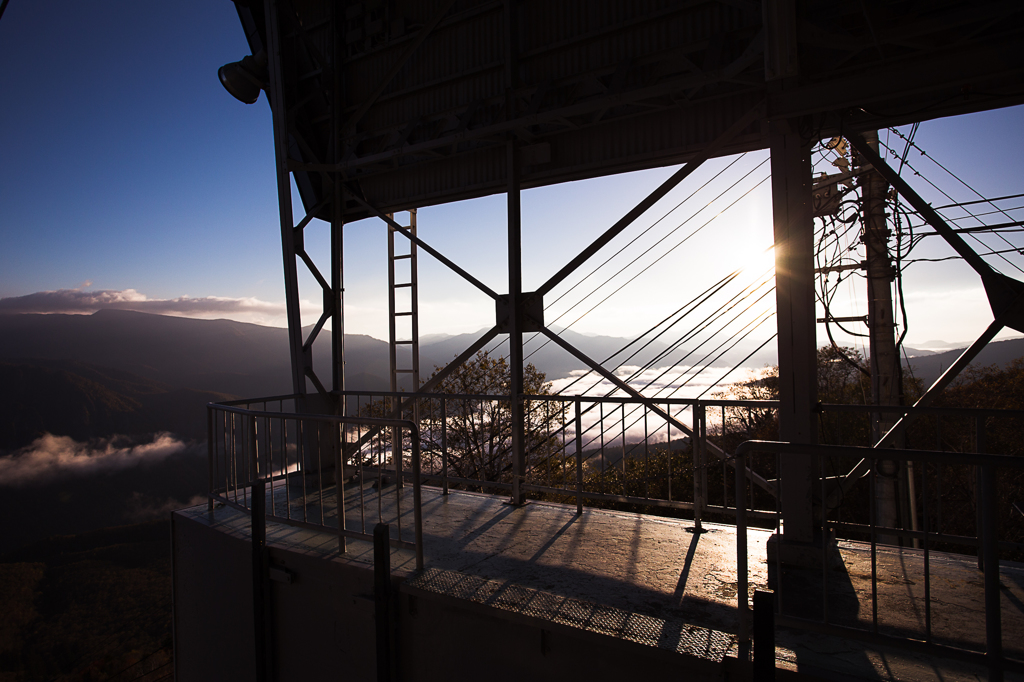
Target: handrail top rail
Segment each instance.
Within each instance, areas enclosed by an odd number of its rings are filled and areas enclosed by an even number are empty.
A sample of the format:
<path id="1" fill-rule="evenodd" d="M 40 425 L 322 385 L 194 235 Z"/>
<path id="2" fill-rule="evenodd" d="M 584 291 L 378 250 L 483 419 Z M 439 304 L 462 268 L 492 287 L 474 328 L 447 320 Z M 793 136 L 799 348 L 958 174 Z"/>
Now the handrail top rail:
<path id="1" fill-rule="evenodd" d="M 1000 416 L 1004 417 L 1019 416 L 1024 416 L 1024 410 L 1018 409 L 927 406 L 906 406 L 890 405 L 892 406 L 831 403 L 819 403 L 816 407 L 816 412 L 873 412 L 911 414 L 926 414 L 947 415 Z"/>
<path id="2" fill-rule="evenodd" d="M 346 416 L 323 414 L 285 412 L 275 411 L 250 410 L 230 405 L 215 403 L 209 403 L 207 406 L 208 410 L 218 410 L 226 412 L 256 417 L 284 419 L 300 419 L 325 421 L 343 424 L 350 424 L 380 426 L 395 426 L 408 428 L 418 436 L 420 430 L 418 425 L 413 420 L 352 416 Z"/>
<path id="3" fill-rule="evenodd" d="M 846 412 L 869 413 L 875 412 L 913 414 L 958 415 L 1013 417 L 1018 416 L 1024 417 L 1024 410 L 1015 409 L 950 407 L 880 406 L 854 404 L 824 403 L 819 402 L 815 407 L 816 412 Z M 452 399 L 508 401 L 511 396 L 486 394 L 457 394 L 437 392 L 418 392 L 355 390 L 331 391 L 334 396 L 378 396 L 382 398 L 427 399 L 447 398 Z M 776 408 L 780 403 L 776 400 L 763 400 L 666 398 L 650 397 L 647 401 L 657 404 L 716 407 Z M 644 402 L 632 397 L 623 396 L 548 395 L 522 394 L 523 399 L 533 401 L 576 401 L 632 404 Z M 208 403 L 215 406 L 230 407 L 261 402 L 270 402 L 300 399 L 306 397 L 297 393 Z"/>
<path id="4" fill-rule="evenodd" d="M 227 401 L 211 402 L 207 405 L 226 406 L 234 406 L 258 402 L 267 402 L 293 400 L 304 396 L 297 394 L 284 394 L 264 397 L 248 398 L 241 398 Z"/>
<path id="5" fill-rule="evenodd" d="M 879 458 L 910 461 L 924 460 L 960 464 L 978 464 L 1024 468 L 1024 456 L 1004 455 L 981 453 L 959 453 L 944 451 L 886 448 L 875 448 L 862 446 L 823 445 L 761 440 L 748 440 L 736 446 L 735 456 L 743 456 L 756 452 L 763 452 L 798 455 L 811 455 L 828 454 L 873 459 Z"/>
<path id="6" fill-rule="evenodd" d="M 482 400 L 509 400 L 510 396 L 485 393 L 458 393 L 395 391 L 358 391 L 346 390 L 344 391 L 331 391 L 331 395 L 355 396 L 372 396 L 428 399 L 442 397 L 453 399 Z M 661 404 L 684 404 L 689 407 L 699 403 L 705 406 L 735 408 L 778 408 L 778 400 L 718 400 L 714 399 L 647 397 L 646 401 Z M 522 398 L 528 400 L 546 400 L 571 402 L 577 400 L 588 402 L 644 402 L 634 397 L 626 396 L 570 394 L 570 395 L 523 393 Z M 304 396 L 293 393 L 289 395 L 273 395 L 265 397 L 243 398 L 208 403 L 217 405 L 231 407 L 254 402 L 270 402 L 282 400 L 293 400 Z"/>
<path id="7" fill-rule="evenodd" d="M 779 400 L 713 400 L 693 398 L 671 398 L 647 397 L 643 400 L 627 396 L 592 396 L 577 394 L 521 394 L 522 399 L 531 401 L 574 402 L 574 401 L 637 404 L 644 402 L 649 402 L 661 405 L 683 405 L 690 406 L 699 404 L 711 406 L 745 406 L 767 408 L 778 406 Z M 415 399 L 434 399 L 442 397 L 454 400 L 462 399 L 477 400 L 510 400 L 510 395 L 443 393 L 445 392 L 362 391 L 346 390 L 339 393 L 344 396 L 373 396 Z"/>

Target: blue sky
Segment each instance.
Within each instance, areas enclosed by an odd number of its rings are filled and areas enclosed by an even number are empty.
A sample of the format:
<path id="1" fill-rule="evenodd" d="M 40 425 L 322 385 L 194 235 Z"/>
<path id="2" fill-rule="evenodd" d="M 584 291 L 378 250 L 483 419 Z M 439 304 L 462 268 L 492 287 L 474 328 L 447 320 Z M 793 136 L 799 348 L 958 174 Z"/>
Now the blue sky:
<path id="1" fill-rule="evenodd" d="M 282 279 L 270 115 L 265 98 L 249 107 L 231 98 L 217 82 L 217 67 L 246 55 L 247 47 L 230 1 L 60 3 L 47 0 L 11 0 L 0 27 L 0 299 L 71 289 L 86 303 L 98 292 L 121 307 L 281 324 Z M 737 186 L 664 244 L 669 244 L 737 198 L 735 205 L 627 287 L 628 271 L 604 287 L 612 296 L 574 327 L 587 333 L 634 334 L 676 304 L 770 245 L 770 199 L 764 153 L 714 161 L 657 206 L 616 247 L 666 215 L 633 249 L 680 223 L 733 182 Z M 674 170 L 653 170 L 524 193 L 525 287 L 536 286 Z M 1022 107 L 922 124 L 915 140 L 925 150 L 987 196 L 1021 193 Z M 912 343 L 935 339 L 970 341 L 990 320 L 977 279 L 961 262 L 917 263 L 907 271 Z M 420 210 L 421 235 L 498 291 L 505 290 L 504 196 Z M 346 227 L 348 330 L 386 336 L 385 233 L 379 221 L 363 221 Z M 421 333 L 471 331 L 489 324 L 493 309 L 487 300 L 425 256 L 421 261 Z M 913 154 L 910 161 L 959 200 L 975 198 L 951 177 Z M 307 239 L 311 250 L 326 260 L 326 227 L 314 224 Z M 949 250 L 935 239 L 921 246 L 918 255 L 948 256 Z M 712 183 L 675 213 L 667 210 L 710 179 Z M 855 314 L 862 285 L 853 281 L 847 306 Z M 937 204 L 947 201 L 921 182 L 922 193 Z M 306 277 L 301 297 L 319 299 Z M 562 320 L 564 324 L 589 307 L 588 302 Z M 1024 278 L 1012 265 L 1001 263 L 1003 271 Z"/>

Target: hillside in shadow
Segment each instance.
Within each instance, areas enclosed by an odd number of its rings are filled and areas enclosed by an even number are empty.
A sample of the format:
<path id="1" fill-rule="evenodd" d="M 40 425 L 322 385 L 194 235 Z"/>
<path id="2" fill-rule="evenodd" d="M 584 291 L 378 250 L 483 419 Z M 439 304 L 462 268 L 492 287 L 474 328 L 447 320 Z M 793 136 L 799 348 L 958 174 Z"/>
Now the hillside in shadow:
<path id="1" fill-rule="evenodd" d="M 0 680 L 109 680 L 160 679 L 172 670 L 170 526 L 166 518 L 159 521 L 101 530 L 81 535 L 49 538 L 0 557 L 0 632 Z"/>

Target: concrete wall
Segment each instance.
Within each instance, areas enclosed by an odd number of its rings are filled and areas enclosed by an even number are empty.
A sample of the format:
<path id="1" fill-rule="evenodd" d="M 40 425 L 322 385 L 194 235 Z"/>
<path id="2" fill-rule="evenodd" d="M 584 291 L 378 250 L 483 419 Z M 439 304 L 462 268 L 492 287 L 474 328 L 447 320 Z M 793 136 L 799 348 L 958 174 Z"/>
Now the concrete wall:
<path id="1" fill-rule="evenodd" d="M 210 529 L 176 512 L 172 517 L 172 573 L 176 680 L 208 680 L 255 679 L 254 658 L 254 624 L 252 608 L 251 547 L 247 542 Z"/>
<path id="2" fill-rule="evenodd" d="M 719 680 L 722 672 L 719 664 L 549 622 L 449 597 L 402 594 L 399 600 L 400 620 L 399 650 L 402 682 L 480 680 L 490 682 L 536 680 L 563 682 L 577 680 L 619 682 L 641 679 L 658 680 Z"/>
<path id="3" fill-rule="evenodd" d="M 404 593 L 396 577 L 392 613 L 395 659 L 392 679 L 404 682 L 476 680 L 550 680 L 560 682 L 575 680 L 620 682 L 630 679 L 720 679 L 721 665 L 434 593 Z M 287 570 L 293 582 L 271 581 L 276 681 L 354 680 L 360 682 L 376 681 L 376 648 L 372 566 L 336 560 L 271 546 L 271 566 Z M 174 623 L 176 680 L 194 682 L 255 679 L 254 619 L 252 609 L 251 546 L 247 538 L 234 536 L 188 515 L 177 513 L 172 518 L 173 549 Z"/>
<path id="4" fill-rule="evenodd" d="M 172 516 L 175 661 L 177 680 L 191 682 L 255 679 L 255 661 L 251 545 L 246 539 L 234 537 L 179 513 Z M 271 581 L 271 596 L 276 680 L 350 680 L 367 681 L 376 679 L 373 586 L 372 569 L 270 547 L 270 566 L 284 568 L 294 577 L 291 583 Z"/>

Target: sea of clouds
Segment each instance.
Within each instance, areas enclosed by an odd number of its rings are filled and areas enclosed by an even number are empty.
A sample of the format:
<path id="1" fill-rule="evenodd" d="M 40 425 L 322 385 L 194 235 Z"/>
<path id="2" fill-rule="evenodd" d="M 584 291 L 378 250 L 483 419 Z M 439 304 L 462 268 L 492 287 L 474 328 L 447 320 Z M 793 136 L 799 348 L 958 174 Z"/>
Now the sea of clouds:
<path id="1" fill-rule="evenodd" d="M 0 486 L 24 486 L 49 483 L 58 479 L 116 472 L 141 465 L 162 462 L 173 456 L 191 451 L 200 452 L 199 446 L 183 441 L 168 433 L 155 433 L 150 440 L 143 442 L 123 436 L 116 436 L 81 443 L 68 436 L 58 436 L 46 433 L 29 445 L 0 456 Z"/>

